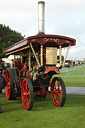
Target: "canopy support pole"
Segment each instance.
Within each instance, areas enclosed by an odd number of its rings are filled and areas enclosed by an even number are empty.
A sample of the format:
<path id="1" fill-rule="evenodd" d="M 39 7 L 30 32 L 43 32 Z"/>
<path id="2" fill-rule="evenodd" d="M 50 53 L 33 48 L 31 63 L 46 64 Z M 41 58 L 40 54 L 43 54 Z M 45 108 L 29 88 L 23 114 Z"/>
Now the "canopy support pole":
<path id="1" fill-rule="evenodd" d="M 71 45 L 70 44 L 68 48 L 64 59 L 63 66 L 65 66 L 65 61 L 67 58 Z"/>
<path id="2" fill-rule="evenodd" d="M 59 48 L 60 60 L 60 66 L 62 66 L 62 48 L 63 47 L 59 46 L 60 50 Z"/>
<path id="3" fill-rule="evenodd" d="M 41 66 L 43 66 L 43 45 L 41 45 Z"/>
<path id="4" fill-rule="evenodd" d="M 31 43 L 30 42 L 30 46 L 33 53 L 37 62 L 38 66 L 41 67 L 41 66 L 37 57 L 33 47 Z"/>
<path id="5" fill-rule="evenodd" d="M 29 50 L 29 71 L 31 71 L 31 50 Z"/>

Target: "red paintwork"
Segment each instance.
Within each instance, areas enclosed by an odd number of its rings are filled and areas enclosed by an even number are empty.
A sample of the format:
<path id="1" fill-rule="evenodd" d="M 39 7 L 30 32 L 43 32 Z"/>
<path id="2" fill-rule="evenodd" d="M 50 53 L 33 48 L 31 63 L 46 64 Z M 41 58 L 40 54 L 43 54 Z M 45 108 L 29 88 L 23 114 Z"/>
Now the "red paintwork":
<path id="1" fill-rule="evenodd" d="M 74 46 L 76 43 L 75 44 L 76 40 L 75 39 L 64 36 L 56 35 L 48 35 L 45 34 L 41 35 L 31 36 L 17 43 L 16 43 L 13 45 L 3 50 L 3 54 L 4 52 L 6 54 L 7 53 L 18 49 L 29 45 L 31 43 L 32 43 L 35 49 L 38 50 L 39 50 L 40 46 L 40 45 L 44 45 L 46 47 L 59 47 L 61 45 L 63 47 L 68 47 L 69 45 Z M 24 52 L 27 50 L 23 50 Z"/>
<path id="2" fill-rule="evenodd" d="M 22 65 L 21 61 L 14 61 L 13 64 L 14 62 L 14 67 L 16 67 L 21 68 L 22 66 Z"/>
<path id="3" fill-rule="evenodd" d="M 58 69 L 60 68 L 58 67 L 45 67 L 46 69 L 45 73 L 51 72 L 51 71 L 55 73 L 53 74 L 58 74 L 59 73 Z"/>
<path id="4" fill-rule="evenodd" d="M 6 85 L 5 90 L 7 99 L 11 98 L 10 97 L 10 77 L 8 69 L 6 72 Z"/>

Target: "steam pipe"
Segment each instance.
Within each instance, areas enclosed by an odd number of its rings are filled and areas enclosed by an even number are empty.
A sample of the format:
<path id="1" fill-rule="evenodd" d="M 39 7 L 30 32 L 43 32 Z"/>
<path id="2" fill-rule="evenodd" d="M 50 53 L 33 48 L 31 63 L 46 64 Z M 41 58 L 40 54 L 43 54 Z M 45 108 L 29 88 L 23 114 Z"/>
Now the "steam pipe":
<path id="1" fill-rule="evenodd" d="M 44 30 L 45 31 L 44 29 L 45 23 L 44 24 L 45 20 L 45 2 L 41 1 L 39 2 L 38 3 L 38 34 L 45 34 Z"/>

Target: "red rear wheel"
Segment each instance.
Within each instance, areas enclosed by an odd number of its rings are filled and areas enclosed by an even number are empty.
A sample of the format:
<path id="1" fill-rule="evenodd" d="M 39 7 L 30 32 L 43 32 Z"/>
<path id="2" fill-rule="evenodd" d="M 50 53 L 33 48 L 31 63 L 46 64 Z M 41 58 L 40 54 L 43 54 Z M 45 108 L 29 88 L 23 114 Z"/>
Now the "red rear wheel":
<path id="1" fill-rule="evenodd" d="M 51 95 L 54 105 L 59 106 L 60 106 L 60 107 L 64 105 L 66 100 L 66 91 L 65 86 L 63 81 L 60 77 L 56 77 L 52 80 L 51 85 Z"/>
<path id="2" fill-rule="evenodd" d="M 33 106 L 34 97 L 33 94 L 33 87 L 31 81 L 27 78 L 25 79 L 24 79 L 22 83 L 22 87 L 21 91 L 22 101 L 23 107 L 27 110 L 31 110 Z"/>
<path id="3" fill-rule="evenodd" d="M 8 100 L 10 97 L 10 83 L 11 83 L 10 79 L 10 75 L 8 69 L 6 72 L 6 88 L 5 86 L 6 96 Z"/>
<path id="4" fill-rule="evenodd" d="M 8 70 L 7 68 L 6 75 L 6 88 L 5 86 L 6 96 L 8 100 L 11 100 L 16 99 L 17 87 L 17 83 L 15 79 L 15 75 L 14 71 L 15 73 L 14 69 L 10 68 Z"/>

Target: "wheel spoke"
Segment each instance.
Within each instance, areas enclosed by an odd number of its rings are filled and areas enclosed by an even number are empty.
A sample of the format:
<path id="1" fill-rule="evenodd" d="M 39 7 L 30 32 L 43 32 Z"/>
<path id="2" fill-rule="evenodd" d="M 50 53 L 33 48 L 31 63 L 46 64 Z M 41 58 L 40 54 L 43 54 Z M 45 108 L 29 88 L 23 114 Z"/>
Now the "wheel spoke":
<path id="1" fill-rule="evenodd" d="M 56 95 L 56 101 L 58 104 L 58 95 Z"/>
<path id="2" fill-rule="evenodd" d="M 10 86 L 8 84 L 7 86 L 7 90 L 10 90 Z"/>
<path id="3" fill-rule="evenodd" d="M 56 88 L 56 86 L 54 86 L 54 91 Z"/>
<path id="4" fill-rule="evenodd" d="M 26 90 L 28 90 L 28 84 L 26 82 Z"/>
<path id="5" fill-rule="evenodd" d="M 29 97 L 30 95 L 29 91 L 26 91 L 22 94 L 26 97 Z"/>

